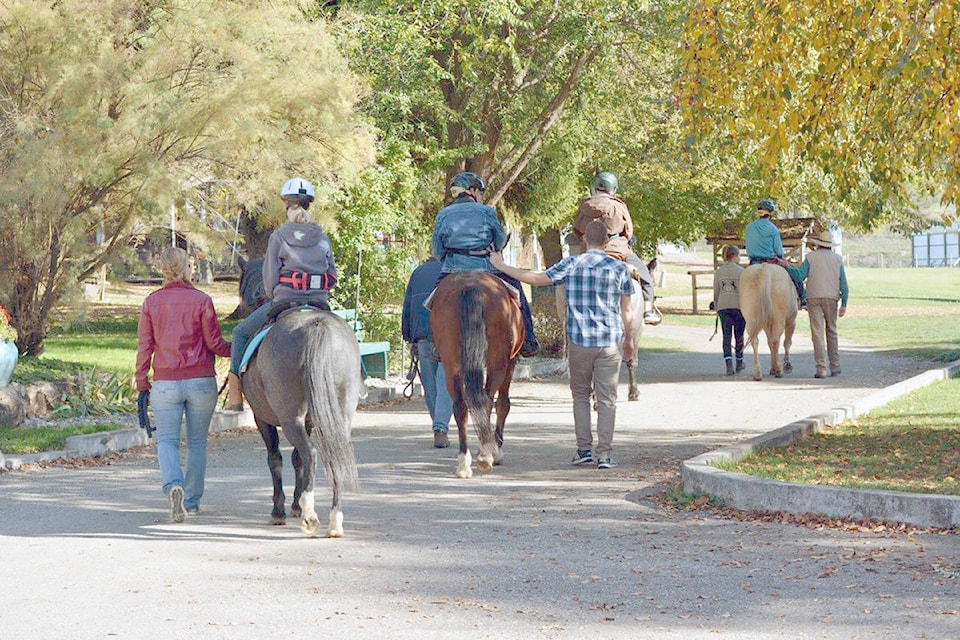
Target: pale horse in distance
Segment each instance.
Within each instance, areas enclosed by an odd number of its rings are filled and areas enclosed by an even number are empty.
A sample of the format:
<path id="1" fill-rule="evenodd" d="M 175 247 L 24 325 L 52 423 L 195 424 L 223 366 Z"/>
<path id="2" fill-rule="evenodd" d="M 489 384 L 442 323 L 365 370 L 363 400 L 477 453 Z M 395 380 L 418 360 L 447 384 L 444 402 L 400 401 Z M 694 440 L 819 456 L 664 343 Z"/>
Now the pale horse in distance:
<path id="1" fill-rule="evenodd" d="M 778 378 L 792 371 L 789 354 L 798 311 L 796 290 L 792 280 L 784 267 L 771 263 L 749 265 L 740 276 L 739 298 L 741 311 L 746 322 L 746 342 L 752 346 L 754 357 L 754 380 L 762 380 L 758 351 L 758 340 L 760 331 L 765 332 L 771 357 L 770 374 Z M 779 351 L 782 336 L 784 352 L 782 366 L 779 357 Z"/>
<path id="2" fill-rule="evenodd" d="M 628 374 L 628 400 L 633 401 L 639 400 L 639 370 L 638 361 L 640 340 L 644 330 L 644 301 L 637 278 L 631 278 L 634 293 L 631 297 L 631 306 L 633 314 L 633 339 L 635 355 L 632 361 L 625 363 Z M 567 309 L 565 284 L 555 285 L 556 304 L 559 317 L 565 323 Z M 565 239 L 569 247 L 570 255 L 577 255 L 581 253 L 580 242 L 571 234 Z M 564 348 L 566 353 L 566 332 L 564 332 L 565 343 Z M 636 271 L 631 268 L 631 272 Z"/>

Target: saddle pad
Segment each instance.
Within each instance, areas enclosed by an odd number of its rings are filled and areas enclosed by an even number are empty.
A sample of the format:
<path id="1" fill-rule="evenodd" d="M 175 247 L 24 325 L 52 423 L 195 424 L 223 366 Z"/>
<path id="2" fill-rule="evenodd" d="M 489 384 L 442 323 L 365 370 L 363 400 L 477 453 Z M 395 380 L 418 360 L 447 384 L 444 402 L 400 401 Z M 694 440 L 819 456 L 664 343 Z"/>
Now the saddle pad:
<path id="1" fill-rule="evenodd" d="M 518 305 L 520 304 L 520 291 L 510 284 L 500 279 L 500 281 L 510 294 Z M 435 287 L 423 303 L 422 306 L 428 310 L 432 310 L 433 300 L 436 291 Z"/>
<path id="2" fill-rule="evenodd" d="M 240 370 L 241 374 L 244 372 L 250 360 L 256 352 L 257 349 L 273 325 L 271 323 L 259 331 L 251 340 L 247 346 L 242 357 L 240 365 Z"/>

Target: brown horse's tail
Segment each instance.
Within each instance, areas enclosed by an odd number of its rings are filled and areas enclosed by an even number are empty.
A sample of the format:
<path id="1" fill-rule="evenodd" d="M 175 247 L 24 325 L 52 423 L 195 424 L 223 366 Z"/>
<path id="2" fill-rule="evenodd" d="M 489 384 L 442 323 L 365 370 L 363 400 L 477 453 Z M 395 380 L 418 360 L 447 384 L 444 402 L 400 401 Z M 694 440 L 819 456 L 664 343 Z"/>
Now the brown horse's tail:
<path id="1" fill-rule="evenodd" d="M 459 293 L 459 302 L 461 333 L 461 348 L 462 394 L 472 421 L 482 442 L 488 441 L 488 433 L 490 429 L 490 399 L 485 390 L 486 355 L 488 346 L 483 316 L 484 299 L 482 290 L 476 286 L 469 286 Z"/>

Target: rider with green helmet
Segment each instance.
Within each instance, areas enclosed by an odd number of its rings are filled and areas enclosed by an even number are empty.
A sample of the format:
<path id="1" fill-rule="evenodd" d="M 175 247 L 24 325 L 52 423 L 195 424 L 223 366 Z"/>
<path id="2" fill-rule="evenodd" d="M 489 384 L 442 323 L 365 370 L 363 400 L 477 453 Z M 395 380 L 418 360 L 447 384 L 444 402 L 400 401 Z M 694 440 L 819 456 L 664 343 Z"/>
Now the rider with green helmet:
<path id="1" fill-rule="evenodd" d="M 619 186 L 617 178 L 613 173 L 606 171 L 597 171 L 591 183 L 591 196 L 581 202 L 574 224 L 574 232 L 583 245 L 583 237 L 587 224 L 593 220 L 598 220 L 604 223 L 608 231 L 608 240 L 604 248 L 605 252 L 612 257 L 627 263 L 637 270 L 644 300 L 644 315 L 643 319 L 646 324 L 658 324 L 662 318 L 654 308 L 655 293 L 653 279 L 647 266 L 632 250 L 630 242 L 634 234 L 633 223 L 626 204 L 615 196 Z"/>

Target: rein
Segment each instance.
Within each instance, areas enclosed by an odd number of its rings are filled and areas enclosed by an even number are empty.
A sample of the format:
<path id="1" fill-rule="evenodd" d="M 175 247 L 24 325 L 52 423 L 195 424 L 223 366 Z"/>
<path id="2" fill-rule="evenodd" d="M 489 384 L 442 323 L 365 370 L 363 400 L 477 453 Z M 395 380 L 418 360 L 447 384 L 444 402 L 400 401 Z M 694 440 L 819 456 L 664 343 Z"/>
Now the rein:
<path id="1" fill-rule="evenodd" d="M 404 397 L 410 399 L 413 395 L 413 388 L 415 381 L 419 375 L 419 358 L 418 354 L 415 350 L 411 352 L 411 364 L 407 374 L 406 375 L 407 383 L 402 392 Z"/>

